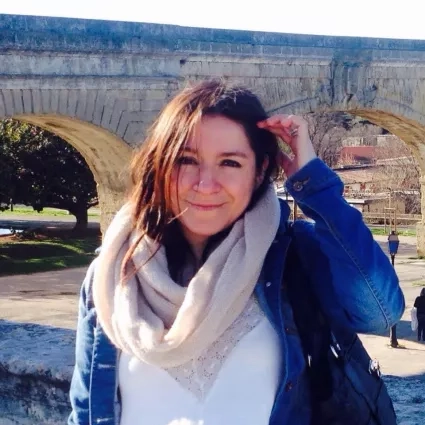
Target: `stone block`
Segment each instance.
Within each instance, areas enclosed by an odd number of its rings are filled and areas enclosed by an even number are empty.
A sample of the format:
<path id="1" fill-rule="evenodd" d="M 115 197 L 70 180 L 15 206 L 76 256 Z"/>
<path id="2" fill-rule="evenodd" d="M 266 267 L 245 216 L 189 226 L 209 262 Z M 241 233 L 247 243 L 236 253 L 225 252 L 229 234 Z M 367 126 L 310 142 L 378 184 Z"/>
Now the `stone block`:
<path id="1" fill-rule="evenodd" d="M 266 45 L 264 46 L 263 47 L 263 55 L 267 55 L 276 56 L 281 55 L 282 51 L 282 47 L 280 46 Z"/>
<path id="2" fill-rule="evenodd" d="M 218 53 L 226 55 L 230 53 L 231 51 L 231 43 L 224 43 L 214 42 L 216 43 L 211 43 L 211 52 L 214 53 Z"/>
<path id="3" fill-rule="evenodd" d="M 57 113 L 59 112 L 59 91 L 57 90 L 51 90 L 50 108 L 50 112 Z"/>
<path id="4" fill-rule="evenodd" d="M 100 123 L 101 127 L 106 128 L 108 128 L 109 127 L 109 123 L 112 115 L 113 109 L 111 106 L 105 106 L 103 112 L 102 118 Z"/>
<path id="5" fill-rule="evenodd" d="M 106 95 L 104 91 L 99 91 L 97 96 L 94 110 L 92 123 L 96 125 L 100 125 L 105 105 Z"/>
<path id="6" fill-rule="evenodd" d="M 233 44 L 233 42 L 230 46 L 230 50 L 232 54 L 233 53 L 240 55 L 252 55 L 254 51 L 254 45 L 248 44 Z"/>
<path id="7" fill-rule="evenodd" d="M 33 113 L 34 112 L 33 109 L 32 101 L 31 90 L 27 89 L 23 89 L 25 90 L 22 90 L 22 97 L 24 113 L 29 114 Z"/>
<path id="8" fill-rule="evenodd" d="M 165 98 L 164 100 L 146 100 L 141 102 L 141 107 L 142 111 L 156 111 L 156 112 L 160 111 L 163 106 L 164 106 L 166 102 Z"/>
<path id="9" fill-rule="evenodd" d="M 143 96 L 142 100 L 162 100 L 166 99 L 167 95 L 167 94 L 166 90 L 156 90 L 148 89 L 143 91 Z"/>
<path id="10" fill-rule="evenodd" d="M 76 116 L 77 105 L 78 97 L 78 91 L 74 89 L 72 89 L 68 91 L 68 98 L 67 111 L 67 115 L 74 117 Z"/>
<path id="11" fill-rule="evenodd" d="M 203 66 L 203 62 L 199 61 L 195 61 L 189 60 L 183 64 L 181 65 L 181 69 L 184 74 L 187 75 L 197 75 L 202 74 Z"/>
<path id="12" fill-rule="evenodd" d="M 12 90 L 4 89 L 3 88 L 2 93 L 4 101 L 4 105 L 6 113 L 6 116 L 10 117 L 14 115 L 15 113 L 14 103 L 13 101 Z"/>
<path id="13" fill-rule="evenodd" d="M 129 112 L 127 111 L 123 111 L 123 113 L 121 114 L 117 129 L 117 134 L 119 137 L 123 137 L 127 128 L 129 121 Z"/>
<path id="14" fill-rule="evenodd" d="M 97 90 L 87 90 L 87 97 L 86 106 L 85 117 L 86 121 L 91 122 L 93 121 L 93 117 L 95 106 L 97 94 Z"/>
<path id="15" fill-rule="evenodd" d="M 186 51 L 193 52 L 197 52 L 199 48 L 199 43 L 196 41 L 181 39 L 175 40 L 175 44 L 176 50 Z"/>
<path id="16" fill-rule="evenodd" d="M 230 76 L 234 75 L 234 71 L 233 67 L 235 64 L 231 62 L 215 62 L 210 60 L 207 62 L 203 62 L 202 66 L 203 70 L 203 75 L 206 76 L 220 77 L 225 76 Z"/>
<path id="17" fill-rule="evenodd" d="M 127 102 L 123 99 L 117 99 L 114 104 L 113 109 L 108 128 L 112 131 L 115 132 L 117 131 L 118 124 L 122 115 L 122 114 L 126 108 Z"/>
<path id="18" fill-rule="evenodd" d="M 83 120 L 86 118 L 85 113 L 86 115 L 86 110 L 87 90 L 78 90 L 77 102 L 76 113 L 76 117 Z"/>
<path id="19" fill-rule="evenodd" d="M 143 122 L 148 114 L 149 113 L 138 111 L 130 111 L 129 113 L 128 111 L 129 118 L 129 122 L 134 121 L 138 121 Z"/>
<path id="20" fill-rule="evenodd" d="M 68 90 L 59 90 L 59 106 L 58 110 L 59 114 L 63 115 L 67 115 L 68 109 L 68 97 L 69 95 Z"/>
<path id="21" fill-rule="evenodd" d="M 237 63 L 233 62 L 232 64 L 231 62 L 232 70 L 232 75 L 236 77 L 261 77 L 260 67 L 259 64 L 246 62 L 247 63 Z"/>
<path id="22" fill-rule="evenodd" d="M 41 91 L 38 89 L 32 89 L 31 92 L 32 101 L 33 109 L 33 113 L 38 114 L 42 113 L 42 112 Z"/>
<path id="23" fill-rule="evenodd" d="M 52 112 L 51 111 L 50 103 L 51 99 L 51 90 L 48 90 L 45 89 L 41 90 L 41 111 L 44 113 Z"/>
<path id="24" fill-rule="evenodd" d="M 129 99 L 131 100 L 127 100 L 127 107 L 126 109 L 130 111 L 141 111 L 141 100 L 139 99 Z M 146 95 L 145 96 L 146 98 Z"/>
<path id="25" fill-rule="evenodd" d="M 142 140 L 144 136 L 142 130 L 143 126 L 142 122 L 131 121 L 128 125 L 124 134 L 123 139 L 127 142 L 131 144 L 140 143 Z"/>
<path id="26" fill-rule="evenodd" d="M 198 51 L 202 52 L 206 52 L 207 53 L 211 52 L 211 43 L 209 42 L 203 41 L 199 41 L 198 46 Z"/>
<path id="27" fill-rule="evenodd" d="M 22 114 L 24 113 L 24 109 L 22 95 L 22 91 L 20 90 L 13 90 L 12 93 L 14 108 L 14 113 L 18 115 L 18 114 Z"/>

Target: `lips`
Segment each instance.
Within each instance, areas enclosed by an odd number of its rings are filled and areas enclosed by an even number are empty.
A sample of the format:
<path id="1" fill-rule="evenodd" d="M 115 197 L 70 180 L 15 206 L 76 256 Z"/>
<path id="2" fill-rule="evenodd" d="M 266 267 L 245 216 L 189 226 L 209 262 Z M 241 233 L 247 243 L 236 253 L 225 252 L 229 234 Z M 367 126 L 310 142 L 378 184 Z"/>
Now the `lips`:
<path id="1" fill-rule="evenodd" d="M 199 210 L 206 211 L 210 211 L 219 208 L 225 204 L 198 204 L 196 203 L 188 202 L 191 207 Z"/>

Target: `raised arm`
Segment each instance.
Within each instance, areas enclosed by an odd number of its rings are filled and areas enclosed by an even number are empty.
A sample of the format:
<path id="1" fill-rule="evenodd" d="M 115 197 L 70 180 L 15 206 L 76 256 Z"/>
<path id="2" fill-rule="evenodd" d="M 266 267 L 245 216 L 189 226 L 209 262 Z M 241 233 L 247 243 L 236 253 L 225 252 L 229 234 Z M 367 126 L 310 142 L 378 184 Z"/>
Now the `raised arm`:
<path id="1" fill-rule="evenodd" d="M 334 314 L 335 320 L 349 323 L 358 332 L 369 332 L 387 329 L 399 320 L 405 308 L 403 295 L 400 288 L 398 278 L 388 258 L 374 239 L 369 229 L 364 223 L 360 212 L 348 204 L 343 197 L 343 184 L 338 176 L 318 158 L 312 160 L 289 178 L 286 183 L 287 189 L 306 215 L 315 222 L 299 221 L 294 224 L 295 241 L 299 255 L 311 277 L 322 304 L 326 311 Z"/>
<path id="2" fill-rule="evenodd" d="M 309 136 L 307 123 L 302 117 L 290 115 L 276 115 L 259 123 L 258 126 L 273 133 L 289 146 L 293 155 L 282 152 L 280 161 L 287 177 L 286 187 L 306 215 L 314 220 L 313 224 L 302 220 L 294 225 L 294 233 L 299 255 L 306 269 L 311 275 L 317 295 L 327 313 L 343 324 L 350 325 L 358 332 L 368 332 L 386 329 L 398 321 L 404 310 L 404 298 L 399 285 L 397 276 L 388 259 L 379 246 L 374 240 L 359 211 L 349 205 L 343 198 L 343 185 L 338 176 L 317 157 Z"/>

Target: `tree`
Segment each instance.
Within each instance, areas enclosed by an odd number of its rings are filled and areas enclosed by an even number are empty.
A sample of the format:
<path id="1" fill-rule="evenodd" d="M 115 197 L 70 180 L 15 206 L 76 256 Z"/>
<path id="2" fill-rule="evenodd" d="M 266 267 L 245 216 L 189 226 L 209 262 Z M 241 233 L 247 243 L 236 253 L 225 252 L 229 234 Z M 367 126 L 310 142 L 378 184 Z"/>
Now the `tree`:
<path id="1" fill-rule="evenodd" d="M 372 124 L 368 121 L 344 112 L 324 112 L 322 113 L 314 113 L 306 114 L 304 117 L 308 123 L 309 129 L 309 134 L 317 155 L 330 167 L 332 168 L 338 165 L 339 157 L 339 153 L 343 144 L 344 139 L 348 137 L 362 137 L 374 134 L 382 134 L 383 129 Z"/>
<path id="2" fill-rule="evenodd" d="M 376 164 L 379 169 L 380 178 L 376 185 L 380 187 L 383 192 L 388 191 L 404 201 L 407 213 L 421 214 L 420 178 L 421 174 L 419 166 L 415 158 L 407 145 L 402 140 L 395 136 L 390 136 L 385 138 L 378 150 L 376 156 Z M 379 177 L 377 172 L 376 177 Z"/>
<path id="3" fill-rule="evenodd" d="M 7 205 L 13 202 L 32 206 L 36 211 L 41 211 L 47 207 L 62 209 L 66 210 L 76 217 L 76 230 L 81 230 L 87 228 L 88 218 L 88 209 L 98 204 L 96 185 L 92 174 L 81 154 L 69 144 L 57 136 L 35 126 L 9 119 L 0 123 L 0 204 Z"/>

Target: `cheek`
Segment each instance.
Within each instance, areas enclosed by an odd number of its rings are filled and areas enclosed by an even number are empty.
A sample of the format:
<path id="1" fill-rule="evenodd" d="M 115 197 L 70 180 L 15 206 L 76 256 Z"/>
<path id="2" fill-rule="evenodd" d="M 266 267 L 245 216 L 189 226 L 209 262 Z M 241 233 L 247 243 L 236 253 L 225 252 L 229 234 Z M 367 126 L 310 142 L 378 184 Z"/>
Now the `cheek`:
<path id="1" fill-rule="evenodd" d="M 185 195 L 190 189 L 192 187 L 191 182 L 192 181 L 190 173 L 183 169 L 178 170 L 174 170 L 171 177 L 171 187 L 170 185 L 171 193 L 171 200 L 173 213 L 177 214 L 181 212 L 179 206 L 181 202 L 185 197 Z"/>
<path id="2" fill-rule="evenodd" d="M 241 173 L 240 175 L 227 178 L 223 183 L 223 187 L 226 188 L 227 192 L 232 195 L 235 202 L 239 206 L 243 204 L 248 204 L 256 187 L 256 182 L 255 173 L 254 172 L 250 173 Z"/>

